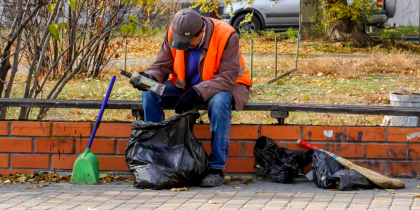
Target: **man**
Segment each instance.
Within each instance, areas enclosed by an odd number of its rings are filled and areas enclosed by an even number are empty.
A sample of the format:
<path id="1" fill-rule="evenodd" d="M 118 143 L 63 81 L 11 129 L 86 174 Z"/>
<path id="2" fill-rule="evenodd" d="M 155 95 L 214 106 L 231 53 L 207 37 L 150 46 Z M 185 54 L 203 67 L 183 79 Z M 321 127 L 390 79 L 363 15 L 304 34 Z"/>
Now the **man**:
<path id="1" fill-rule="evenodd" d="M 155 61 L 146 72 L 142 72 L 139 74 L 167 85 L 161 96 L 146 90 L 139 84 L 139 77 L 134 77 L 129 81 L 134 87 L 144 91 L 141 95 L 145 114 L 145 121 L 159 122 L 164 120 L 163 108 L 168 107 L 175 107 L 175 111 L 179 114 L 193 109 L 195 103 L 208 103 L 208 113 L 210 121 L 211 139 L 211 146 L 212 150 L 209 159 L 210 174 L 203 179 L 201 186 L 208 187 L 218 186 L 224 183 L 224 176 L 222 171 L 225 167 L 228 153 L 232 108 L 241 111 L 248 101 L 252 82 L 249 76 L 249 71 L 245 68 L 244 61 L 239 48 L 239 36 L 230 25 L 219 20 L 203 17 L 193 9 L 181 9 L 172 19 L 170 28 L 167 32 L 163 43 Z"/>

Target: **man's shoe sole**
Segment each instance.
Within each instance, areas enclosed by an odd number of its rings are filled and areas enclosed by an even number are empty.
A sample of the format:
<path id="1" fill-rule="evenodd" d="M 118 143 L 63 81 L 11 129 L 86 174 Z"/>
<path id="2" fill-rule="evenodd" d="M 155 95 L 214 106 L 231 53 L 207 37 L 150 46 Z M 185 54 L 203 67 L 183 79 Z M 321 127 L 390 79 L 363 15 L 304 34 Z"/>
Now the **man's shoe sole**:
<path id="1" fill-rule="evenodd" d="M 226 181 L 224 179 L 220 182 L 206 183 L 201 183 L 200 187 L 215 187 L 223 185 Z"/>

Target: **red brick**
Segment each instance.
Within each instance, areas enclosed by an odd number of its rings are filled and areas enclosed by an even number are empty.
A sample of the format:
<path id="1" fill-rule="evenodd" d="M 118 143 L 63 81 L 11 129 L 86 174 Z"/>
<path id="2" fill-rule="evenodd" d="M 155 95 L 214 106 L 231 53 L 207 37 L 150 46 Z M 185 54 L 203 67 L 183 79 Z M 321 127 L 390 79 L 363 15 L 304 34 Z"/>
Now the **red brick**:
<path id="1" fill-rule="evenodd" d="M 343 139 L 343 140 L 348 141 L 385 141 L 385 128 L 383 127 L 346 127 L 345 130 L 345 135 Z"/>
<path id="2" fill-rule="evenodd" d="M 261 136 L 265 136 L 273 139 L 284 140 L 298 140 L 300 137 L 300 126 L 261 126 Z"/>
<path id="3" fill-rule="evenodd" d="M 254 157 L 254 155 L 253 151 L 256 143 L 244 143 L 244 152 L 243 156 L 246 157 Z M 280 147 L 284 147 L 284 143 L 277 142 L 276 144 Z"/>
<path id="4" fill-rule="evenodd" d="M 280 147 L 285 147 L 285 143 L 277 142 L 276 144 Z"/>
<path id="5" fill-rule="evenodd" d="M 73 155 L 52 155 L 52 169 L 73 169 L 74 163 L 76 159 L 79 156 Z"/>
<path id="6" fill-rule="evenodd" d="M 90 150 L 92 153 L 99 154 L 115 154 L 115 140 L 95 139 L 94 140 Z M 90 141 L 86 139 L 84 140 L 76 140 L 76 153 L 84 153 L 86 149 L 89 142 Z"/>
<path id="7" fill-rule="evenodd" d="M 8 135 L 8 128 L 9 122 L 7 121 L 3 121 L 1 122 L 0 123 L 0 135 Z"/>
<path id="8" fill-rule="evenodd" d="M 74 153 L 74 139 L 36 139 L 35 144 L 35 152 L 40 153 Z"/>
<path id="9" fill-rule="evenodd" d="M 345 158 L 360 158 L 364 157 L 364 151 L 365 145 L 363 144 L 352 144 L 342 143 L 332 144 L 330 143 L 327 150 L 339 156 L 341 156 Z"/>
<path id="10" fill-rule="evenodd" d="M 194 125 L 193 132 L 196 138 L 199 139 L 211 139 L 210 126 L 211 125 L 205 124 L 207 125 L 203 125 L 199 124 L 201 125 Z"/>
<path id="11" fill-rule="evenodd" d="M 420 157 L 420 145 L 409 145 L 409 151 L 408 149 L 409 154 L 409 158 L 414 159 L 419 159 Z"/>
<path id="12" fill-rule="evenodd" d="M 18 173 L 23 174 L 35 174 L 35 170 L 18 169 L 11 169 L 13 170 L 7 169 L 0 169 L 0 174 L 5 175 Z"/>
<path id="13" fill-rule="evenodd" d="M 242 147 L 241 143 L 237 142 L 231 142 L 229 143 L 229 147 L 228 156 L 230 157 L 241 156 L 241 147 Z M 211 153 L 211 142 L 202 142 L 202 145 L 205 150 L 209 156 Z"/>
<path id="14" fill-rule="evenodd" d="M 117 145 L 118 145 L 118 149 L 117 154 L 125 154 L 125 149 L 127 145 L 128 141 L 129 140 L 118 140 Z"/>
<path id="15" fill-rule="evenodd" d="M 358 161 L 353 161 L 354 164 L 359 166 L 364 167 L 381 174 L 384 174 L 385 163 L 381 161 L 372 161 L 364 160 L 360 160 Z"/>
<path id="16" fill-rule="evenodd" d="M 406 145 L 386 144 L 367 144 L 366 147 L 366 158 L 386 158 L 401 159 L 405 159 L 406 157 Z"/>
<path id="17" fill-rule="evenodd" d="M 53 125 L 53 136 L 75 136 L 79 137 L 80 136 L 87 137 L 91 135 L 91 123 L 87 122 L 54 122 Z"/>
<path id="18" fill-rule="evenodd" d="M 210 155 L 211 151 L 211 142 L 209 141 L 205 142 L 202 142 L 202 146 L 208 155 Z"/>
<path id="19" fill-rule="evenodd" d="M 0 152 L 8 152 L 19 153 L 17 152 L 27 153 L 32 152 L 32 139 L 26 138 L 13 138 L 9 139 L 4 138 L 0 139 Z"/>
<path id="20" fill-rule="evenodd" d="M 298 150 L 307 151 L 309 150 L 302 146 L 301 146 L 294 142 L 290 142 L 290 144 L 288 141 L 287 145 L 287 149 L 292 150 Z M 308 142 L 312 144 L 312 145 L 325 150 L 326 148 L 326 144 L 322 143 L 318 143 Z"/>
<path id="21" fill-rule="evenodd" d="M 309 173 L 312 169 L 312 164 L 311 163 L 307 165 L 308 166 L 303 167 L 302 172 L 305 174 Z"/>
<path id="22" fill-rule="evenodd" d="M 243 145 L 239 142 L 230 142 L 229 144 L 229 148 L 228 155 L 229 157 L 240 156 L 241 156 L 242 146 Z"/>
<path id="23" fill-rule="evenodd" d="M 254 172 L 254 168 L 253 166 L 255 163 L 255 159 L 253 158 L 246 158 L 248 159 L 242 158 L 228 158 L 226 161 L 226 167 L 224 171 L 224 172 L 233 173 L 247 173 Z"/>
<path id="24" fill-rule="evenodd" d="M 127 165 L 125 161 L 125 157 L 121 156 L 98 156 L 99 166 L 99 170 L 118 171 L 127 171 L 129 170 Z"/>
<path id="25" fill-rule="evenodd" d="M 15 122 L 11 122 L 11 135 L 18 136 L 50 136 L 50 122 L 24 122 L 19 121 Z"/>
<path id="26" fill-rule="evenodd" d="M 387 174 L 390 175 L 400 175 L 404 174 L 409 175 L 416 175 L 420 174 L 420 162 L 416 162 L 410 161 L 412 162 L 387 162 Z"/>
<path id="27" fill-rule="evenodd" d="M 50 155 L 16 155 L 12 154 L 11 161 L 12 159 L 11 164 L 12 168 L 49 168 L 50 164 Z"/>
<path id="28" fill-rule="evenodd" d="M 420 142 L 420 128 L 404 128 L 392 127 L 388 127 L 388 136 L 387 140 L 390 142 Z"/>
<path id="29" fill-rule="evenodd" d="M 258 137 L 258 126 L 238 125 L 232 125 L 231 128 L 230 135 L 230 139 L 257 139 Z M 197 139 L 211 139 L 210 126 L 210 125 L 205 124 L 207 125 L 195 125 L 193 130 L 194 134 Z"/>
<path id="30" fill-rule="evenodd" d="M 8 168 L 9 166 L 9 155 L 7 154 L 0 154 L 0 168 Z"/>
<path id="31" fill-rule="evenodd" d="M 131 134 L 131 124 L 129 123 L 101 123 L 97 131 L 96 136 L 101 137 L 125 137 L 129 138 Z"/>
<path id="32" fill-rule="evenodd" d="M 329 141 L 327 140 L 341 141 L 342 139 L 342 127 L 334 126 L 303 126 L 303 140 L 314 140 Z"/>
<path id="33" fill-rule="evenodd" d="M 240 125 L 233 125 L 232 127 L 231 125 L 230 138 L 231 139 L 247 139 L 256 140 L 258 137 L 258 126 Z"/>
<path id="34" fill-rule="evenodd" d="M 246 157 L 254 157 L 254 155 L 253 151 L 256 143 L 244 143 L 244 152 L 243 156 Z"/>

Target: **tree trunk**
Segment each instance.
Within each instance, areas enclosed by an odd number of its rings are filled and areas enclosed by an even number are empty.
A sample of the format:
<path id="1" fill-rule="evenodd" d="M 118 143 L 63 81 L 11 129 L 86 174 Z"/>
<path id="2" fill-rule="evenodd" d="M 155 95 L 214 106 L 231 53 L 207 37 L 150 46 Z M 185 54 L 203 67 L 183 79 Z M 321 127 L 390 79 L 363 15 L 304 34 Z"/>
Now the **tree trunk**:
<path id="1" fill-rule="evenodd" d="M 335 42 L 339 42 L 350 41 L 353 47 L 357 47 L 360 48 L 364 47 L 368 47 L 372 45 L 372 40 L 369 35 L 368 35 L 363 31 L 362 26 L 358 24 L 349 17 L 348 18 L 344 18 L 332 23 L 328 24 L 324 29 L 324 38 L 331 41 Z M 347 0 L 323 0 L 323 3 L 334 4 L 342 4 L 347 5 Z M 324 18 L 329 19 L 329 16 L 325 15 Z"/>
<path id="2" fill-rule="evenodd" d="M 0 64 L 0 98 L 3 93 L 5 82 L 6 78 L 8 73 L 11 68 L 11 66 L 9 58 L 10 54 L 10 50 L 8 50 L 0 57 L 3 60 Z"/>

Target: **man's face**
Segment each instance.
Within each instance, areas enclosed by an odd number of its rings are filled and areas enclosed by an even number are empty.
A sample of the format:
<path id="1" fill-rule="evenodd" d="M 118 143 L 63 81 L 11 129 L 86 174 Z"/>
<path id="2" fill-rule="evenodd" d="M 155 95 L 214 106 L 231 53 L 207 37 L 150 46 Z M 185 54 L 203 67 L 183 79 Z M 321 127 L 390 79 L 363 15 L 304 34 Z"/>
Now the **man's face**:
<path id="1" fill-rule="evenodd" d="M 199 45 L 203 35 L 204 31 L 204 29 L 202 29 L 199 34 L 198 36 L 195 36 L 189 48 L 192 49 L 196 48 Z"/>

